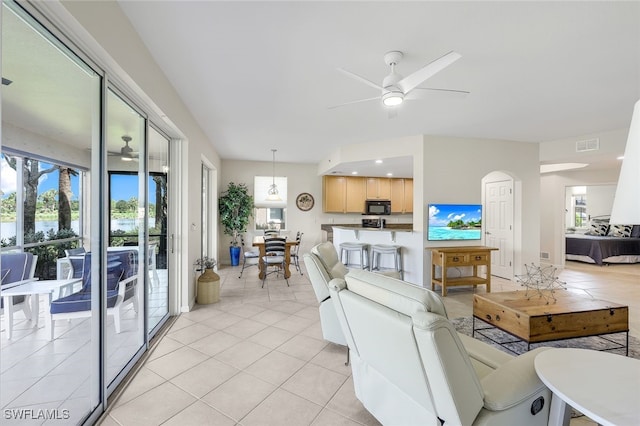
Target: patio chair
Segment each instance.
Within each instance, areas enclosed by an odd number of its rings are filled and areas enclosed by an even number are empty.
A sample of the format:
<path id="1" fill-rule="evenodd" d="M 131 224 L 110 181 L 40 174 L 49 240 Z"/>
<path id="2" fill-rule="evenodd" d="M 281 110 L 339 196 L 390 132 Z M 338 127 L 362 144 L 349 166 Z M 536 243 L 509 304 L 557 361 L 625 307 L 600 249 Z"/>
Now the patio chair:
<path id="1" fill-rule="evenodd" d="M 30 253 L 4 253 L 0 255 L 0 278 L 1 280 L 0 289 L 8 289 L 35 280 L 34 276 L 38 257 Z M 6 313 L 3 298 L 0 298 L 0 310 L 10 317 L 10 322 L 13 322 L 13 314 L 18 310 L 22 310 L 26 319 L 31 320 L 32 316 L 30 305 L 30 296 L 12 296 L 10 306 L 6 307 Z"/>
<path id="2" fill-rule="evenodd" d="M 132 303 L 137 315 L 138 305 L 137 283 L 138 273 L 138 254 L 135 249 L 108 253 L 107 264 L 107 315 L 113 316 L 116 334 L 121 332 L 121 317 L 124 307 Z M 51 332 L 53 337 L 55 320 L 90 317 L 92 313 L 91 308 L 91 253 L 85 253 L 83 263 L 82 288 L 76 293 L 52 301 L 50 309 L 52 323 Z"/>

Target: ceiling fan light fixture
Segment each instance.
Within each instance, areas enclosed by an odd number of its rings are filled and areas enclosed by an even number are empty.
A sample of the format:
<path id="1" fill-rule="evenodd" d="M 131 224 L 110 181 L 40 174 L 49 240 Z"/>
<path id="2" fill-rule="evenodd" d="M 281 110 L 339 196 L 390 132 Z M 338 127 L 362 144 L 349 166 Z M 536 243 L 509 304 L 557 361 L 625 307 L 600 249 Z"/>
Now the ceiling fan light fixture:
<path id="1" fill-rule="evenodd" d="M 383 95 L 382 100 L 384 105 L 388 107 L 392 107 L 400 105 L 403 101 L 404 97 L 404 93 L 397 91 L 392 91 Z"/>

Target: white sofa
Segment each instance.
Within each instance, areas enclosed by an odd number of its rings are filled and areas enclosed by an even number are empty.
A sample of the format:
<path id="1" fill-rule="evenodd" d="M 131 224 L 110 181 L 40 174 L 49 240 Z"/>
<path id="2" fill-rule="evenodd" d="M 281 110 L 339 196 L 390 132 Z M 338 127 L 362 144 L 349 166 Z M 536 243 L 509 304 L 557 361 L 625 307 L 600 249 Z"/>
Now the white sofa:
<path id="1" fill-rule="evenodd" d="M 544 347 L 517 357 L 513 357 L 484 343 L 459 334 L 448 319 L 443 302 L 436 293 L 393 278 L 365 271 L 352 270 L 342 279 L 336 278 L 329 282 L 330 295 L 349 348 L 356 395 L 368 411 L 384 425 L 547 425 L 551 393 L 537 377 L 533 363 L 535 357 Z"/>

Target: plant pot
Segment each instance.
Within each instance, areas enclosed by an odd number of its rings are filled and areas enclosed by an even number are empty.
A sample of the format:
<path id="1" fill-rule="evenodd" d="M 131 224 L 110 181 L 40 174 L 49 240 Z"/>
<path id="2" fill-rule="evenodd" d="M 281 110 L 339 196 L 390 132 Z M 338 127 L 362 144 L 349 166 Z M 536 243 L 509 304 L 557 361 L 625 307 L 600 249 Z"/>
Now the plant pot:
<path id="1" fill-rule="evenodd" d="M 230 251 L 231 265 L 234 266 L 238 266 L 239 264 L 241 247 L 239 246 L 230 246 Z"/>
<path id="2" fill-rule="evenodd" d="M 218 302 L 220 299 L 220 276 L 211 268 L 209 269 L 205 269 L 205 272 L 198 277 L 197 284 L 197 304 L 209 304 Z"/>

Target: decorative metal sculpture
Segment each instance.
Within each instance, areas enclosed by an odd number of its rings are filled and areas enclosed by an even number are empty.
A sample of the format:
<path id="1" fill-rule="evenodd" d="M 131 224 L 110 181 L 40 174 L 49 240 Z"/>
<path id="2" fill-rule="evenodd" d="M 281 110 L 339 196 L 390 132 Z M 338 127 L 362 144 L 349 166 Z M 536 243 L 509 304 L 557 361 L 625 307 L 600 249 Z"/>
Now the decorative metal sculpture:
<path id="1" fill-rule="evenodd" d="M 526 273 L 521 275 L 516 275 L 516 281 L 526 288 L 525 296 L 529 301 L 533 295 L 528 294 L 530 289 L 537 292 L 539 298 L 544 298 L 549 305 L 550 300 L 557 301 L 554 294 L 557 289 L 566 290 L 566 282 L 560 281 L 556 276 L 557 268 L 550 266 L 537 266 L 532 263 L 529 265 L 525 264 Z"/>

